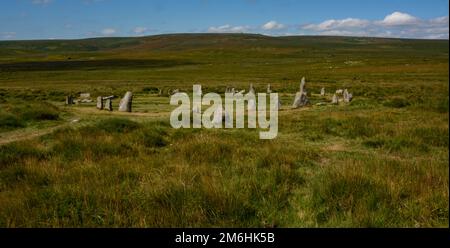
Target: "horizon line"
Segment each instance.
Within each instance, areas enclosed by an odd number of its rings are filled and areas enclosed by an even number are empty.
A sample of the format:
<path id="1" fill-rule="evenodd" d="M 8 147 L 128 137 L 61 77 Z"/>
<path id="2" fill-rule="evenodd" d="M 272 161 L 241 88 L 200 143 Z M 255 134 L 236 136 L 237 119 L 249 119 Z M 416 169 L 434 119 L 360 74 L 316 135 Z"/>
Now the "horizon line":
<path id="1" fill-rule="evenodd" d="M 120 39 L 135 38 L 146 38 L 159 36 L 182 35 L 250 35 L 268 37 L 274 38 L 291 37 L 310 37 L 349 38 L 356 38 L 379 39 L 405 40 L 413 40 L 436 41 L 449 41 L 449 38 L 436 38 L 432 39 L 424 38 L 407 38 L 399 37 L 377 36 L 337 35 L 328 35 L 312 34 L 308 35 L 302 34 L 294 35 L 296 34 L 288 35 L 273 35 L 257 33 L 245 33 L 243 32 L 239 33 L 225 32 L 221 33 L 203 32 L 177 32 L 173 33 L 165 33 L 148 35 L 138 36 L 97 36 L 82 38 L 58 38 L 36 39 L 0 39 L 0 42 L 10 42 L 33 41 L 76 41 L 96 39 L 112 39 L 116 38 Z"/>

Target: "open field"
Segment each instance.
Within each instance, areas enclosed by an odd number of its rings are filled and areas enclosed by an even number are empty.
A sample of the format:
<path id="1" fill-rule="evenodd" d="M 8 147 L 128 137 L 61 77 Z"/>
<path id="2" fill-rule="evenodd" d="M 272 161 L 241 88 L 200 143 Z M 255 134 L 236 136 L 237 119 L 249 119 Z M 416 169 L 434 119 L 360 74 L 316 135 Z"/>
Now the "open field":
<path id="1" fill-rule="evenodd" d="M 22 41 L 0 42 L 0 227 L 326 227 L 449 227 L 449 102 L 448 41 L 334 37 L 269 37 L 258 35 L 229 34 L 199 35 L 178 34 L 145 37 L 52 41 Z M 168 96 L 158 96 L 158 89 L 179 89 L 191 93 L 193 83 L 201 83 L 204 92 L 224 93 L 226 86 L 247 90 L 250 83 L 263 93 L 268 82 L 280 96 L 283 105 L 279 113 L 279 134 L 275 140 L 259 140 L 259 129 L 173 129 L 168 122 L 171 109 Z M 121 97 L 128 89 L 134 92 L 133 113 L 98 111 L 94 104 L 64 106 L 65 95 L 90 92 L 93 97 L 113 94 Z M 290 109 L 302 75 L 306 77 L 312 105 L 299 109 Z M 316 106 L 318 102 L 331 101 L 332 91 L 346 87 L 355 98 L 350 104 Z M 323 86 L 327 92 L 325 98 L 318 94 Z"/>

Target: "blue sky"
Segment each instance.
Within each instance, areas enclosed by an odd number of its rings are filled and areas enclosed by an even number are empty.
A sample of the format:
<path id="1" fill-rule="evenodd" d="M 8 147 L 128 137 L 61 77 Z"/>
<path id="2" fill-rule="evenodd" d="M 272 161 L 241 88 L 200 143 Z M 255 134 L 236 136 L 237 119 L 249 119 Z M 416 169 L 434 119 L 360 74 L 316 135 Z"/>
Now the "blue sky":
<path id="1" fill-rule="evenodd" d="M 192 33 L 237 32 L 258 33 L 277 36 L 284 35 L 335 35 L 448 39 L 449 27 L 448 14 L 449 0 L 302 0 L 164 0 L 16 0 L 2 0 L 0 4 L 0 40 L 35 39 L 72 39 L 108 36 L 138 36 L 169 33 Z"/>

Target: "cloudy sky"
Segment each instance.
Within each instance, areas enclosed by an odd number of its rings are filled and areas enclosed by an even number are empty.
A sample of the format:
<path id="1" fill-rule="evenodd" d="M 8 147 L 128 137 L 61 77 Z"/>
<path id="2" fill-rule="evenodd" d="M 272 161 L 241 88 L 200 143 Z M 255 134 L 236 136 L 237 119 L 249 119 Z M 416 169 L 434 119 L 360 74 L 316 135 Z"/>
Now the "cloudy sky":
<path id="1" fill-rule="evenodd" d="M 82 0 L 1 0 L 0 5 L 0 40 L 39 39 L 72 39 L 94 37 L 127 36 L 139 36 L 169 33 L 223 33 L 227 32 L 240 33 L 257 33 L 276 36 L 289 35 L 334 35 L 442 39 L 449 39 L 449 0 L 283 0 Z"/>

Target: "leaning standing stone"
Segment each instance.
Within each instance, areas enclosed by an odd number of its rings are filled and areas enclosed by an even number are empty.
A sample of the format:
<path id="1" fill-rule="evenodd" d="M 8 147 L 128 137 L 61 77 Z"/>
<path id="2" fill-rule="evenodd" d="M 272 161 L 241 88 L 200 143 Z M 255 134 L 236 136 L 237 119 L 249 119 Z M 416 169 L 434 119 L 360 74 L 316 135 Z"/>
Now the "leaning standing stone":
<path id="1" fill-rule="evenodd" d="M 121 112 L 132 112 L 132 92 L 128 91 L 125 95 L 123 99 L 120 101 L 119 110 Z"/>
<path id="2" fill-rule="evenodd" d="M 307 95 L 305 78 L 303 77 L 300 84 L 300 91 L 296 93 L 296 98 L 295 96 L 294 102 L 292 107 L 295 108 L 301 107 L 307 105 L 309 102 Z"/>

